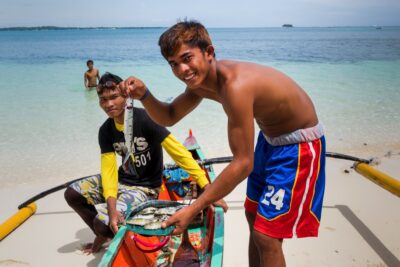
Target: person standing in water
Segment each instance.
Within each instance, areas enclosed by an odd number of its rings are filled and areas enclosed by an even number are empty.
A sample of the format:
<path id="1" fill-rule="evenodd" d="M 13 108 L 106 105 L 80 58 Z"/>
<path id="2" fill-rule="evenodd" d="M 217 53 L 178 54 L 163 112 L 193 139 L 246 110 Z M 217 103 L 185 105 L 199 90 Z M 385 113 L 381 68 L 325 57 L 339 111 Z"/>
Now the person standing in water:
<path id="1" fill-rule="evenodd" d="M 88 69 L 84 74 L 84 85 L 86 89 L 91 90 L 96 88 L 97 86 L 97 82 L 100 78 L 99 71 L 98 69 L 94 68 L 94 61 L 89 59 L 86 64 L 87 64 Z"/>

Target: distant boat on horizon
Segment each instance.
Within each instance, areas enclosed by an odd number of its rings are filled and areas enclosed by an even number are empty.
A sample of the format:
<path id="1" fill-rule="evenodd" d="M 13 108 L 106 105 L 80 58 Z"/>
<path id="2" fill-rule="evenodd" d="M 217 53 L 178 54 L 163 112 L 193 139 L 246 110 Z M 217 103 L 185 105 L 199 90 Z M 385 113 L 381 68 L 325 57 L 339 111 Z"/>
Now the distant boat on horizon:
<path id="1" fill-rule="evenodd" d="M 283 24 L 282 27 L 286 27 L 290 28 L 294 26 L 291 24 Z"/>

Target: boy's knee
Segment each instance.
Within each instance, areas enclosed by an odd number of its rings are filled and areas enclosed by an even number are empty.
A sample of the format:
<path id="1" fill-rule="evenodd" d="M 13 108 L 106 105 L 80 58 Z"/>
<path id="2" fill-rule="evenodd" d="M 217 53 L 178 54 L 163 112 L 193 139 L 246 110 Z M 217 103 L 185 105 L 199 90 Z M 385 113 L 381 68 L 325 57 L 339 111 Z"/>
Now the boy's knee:
<path id="1" fill-rule="evenodd" d="M 64 195 L 64 197 L 67 203 L 71 206 L 73 206 L 73 205 L 81 202 L 84 197 L 74 190 L 73 188 L 69 187 L 65 190 Z"/>

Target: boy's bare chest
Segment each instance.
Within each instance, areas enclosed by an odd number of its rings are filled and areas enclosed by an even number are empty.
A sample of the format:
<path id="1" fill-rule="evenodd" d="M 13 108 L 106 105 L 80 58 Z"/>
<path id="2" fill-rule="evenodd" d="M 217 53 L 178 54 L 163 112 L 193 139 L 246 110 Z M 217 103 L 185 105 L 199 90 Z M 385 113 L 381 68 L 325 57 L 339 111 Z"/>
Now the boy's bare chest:
<path id="1" fill-rule="evenodd" d="M 86 73 L 87 77 L 93 78 L 91 77 L 96 77 L 97 73 L 98 72 L 94 70 L 92 71 L 87 71 Z"/>

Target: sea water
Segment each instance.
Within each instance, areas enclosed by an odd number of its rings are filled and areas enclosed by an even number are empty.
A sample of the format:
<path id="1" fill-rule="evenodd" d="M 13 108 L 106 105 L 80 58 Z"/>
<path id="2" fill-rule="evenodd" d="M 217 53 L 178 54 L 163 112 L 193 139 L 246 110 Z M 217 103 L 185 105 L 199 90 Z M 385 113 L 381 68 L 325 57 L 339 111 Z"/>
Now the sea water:
<path id="1" fill-rule="evenodd" d="M 17 185 L 23 183 L 46 181 L 61 183 L 73 178 L 98 173 L 100 156 L 97 136 L 99 127 L 107 117 L 99 107 L 96 92 L 85 90 L 83 80 L 87 59 L 93 59 L 101 74 L 108 71 L 126 78 L 132 74 L 144 80 L 154 95 L 164 101 L 169 101 L 185 89 L 184 84 L 176 79 L 160 53 L 157 41 L 164 28 L 138 28 L 134 29 L 83 29 L 27 31 L 0 31 L 0 185 Z M 217 59 L 224 58 L 255 62 L 277 68 L 293 78 L 311 97 L 316 107 L 319 118 L 326 128 L 327 150 L 367 157 L 400 148 L 400 27 L 389 27 L 378 30 L 373 27 L 340 28 L 211 28 L 210 33 L 215 44 Z M 169 130 L 182 142 L 191 128 L 208 157 L 231 156 L 226 132 L 227 120 L 220 104 L 205 99 L 197 109 Z M 141 106 L 136 100 L 134 105 Z"/>

